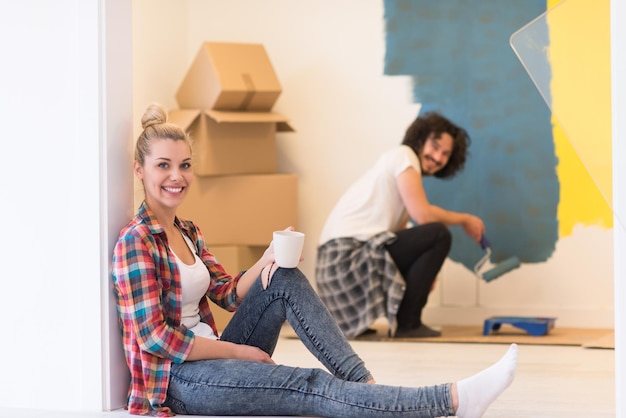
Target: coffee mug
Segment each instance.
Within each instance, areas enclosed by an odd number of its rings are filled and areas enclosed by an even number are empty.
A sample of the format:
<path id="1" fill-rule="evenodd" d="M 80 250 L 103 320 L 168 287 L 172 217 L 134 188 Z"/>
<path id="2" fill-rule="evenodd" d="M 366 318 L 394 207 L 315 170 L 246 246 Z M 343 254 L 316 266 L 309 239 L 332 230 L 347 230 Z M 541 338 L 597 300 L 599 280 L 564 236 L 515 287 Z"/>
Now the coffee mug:
<path id="1" fill-rule="evenodd" d="M 301 232 L 285 230 L 281 231 L 273 231 L 273 244 L 275 261 L 278 266 L 284 268 L 295 268 L 299 263 L 302 254 L 304 239 L 305 235 Z"/>

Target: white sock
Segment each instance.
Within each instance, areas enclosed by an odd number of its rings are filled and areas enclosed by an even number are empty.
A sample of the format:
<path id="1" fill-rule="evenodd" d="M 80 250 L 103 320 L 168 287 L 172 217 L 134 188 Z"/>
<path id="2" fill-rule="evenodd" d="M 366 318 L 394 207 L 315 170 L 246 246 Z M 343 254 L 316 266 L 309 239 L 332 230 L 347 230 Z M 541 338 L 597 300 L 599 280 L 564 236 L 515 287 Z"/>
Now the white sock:
<path id="1" fill-rule="evenodd" d="M 518 356 L 518 348 L 516 344 L 511 344 L 506 354 L 495 364 L 475 375 L 457 382 L 458 399 L 459 403 L 456 415 L 460 418 L 480 418 L 490 405 L 512 382 L 514 377 Z"/>

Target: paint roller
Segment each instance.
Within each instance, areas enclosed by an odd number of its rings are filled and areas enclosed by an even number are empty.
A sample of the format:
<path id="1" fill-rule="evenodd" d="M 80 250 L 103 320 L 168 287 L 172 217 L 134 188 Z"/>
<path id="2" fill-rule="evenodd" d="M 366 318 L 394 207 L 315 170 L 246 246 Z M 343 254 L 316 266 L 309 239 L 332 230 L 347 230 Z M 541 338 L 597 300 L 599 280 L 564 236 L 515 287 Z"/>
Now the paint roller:
<path id="1" fill-rule="evenodd" d="M 490 262 L 491 254 L 491 245 L 484 235 L 480 243 L 481 247 L 485 250 L 485 254 L 474 267 L 474 272 L 477 277 L 489 282 L 514 269 L 520 267 L 521 263 L 518 257 L 514 256 L 506 259 L 505 260 L 494 265 Z"/>

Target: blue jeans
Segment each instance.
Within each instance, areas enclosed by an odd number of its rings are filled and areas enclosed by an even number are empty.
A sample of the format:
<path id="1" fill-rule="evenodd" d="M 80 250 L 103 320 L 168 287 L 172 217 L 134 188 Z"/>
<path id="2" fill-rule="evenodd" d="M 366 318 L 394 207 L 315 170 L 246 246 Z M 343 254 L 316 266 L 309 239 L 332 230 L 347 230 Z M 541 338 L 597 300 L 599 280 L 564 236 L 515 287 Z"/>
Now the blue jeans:
<path id="1" fill-rule="evenodd" d="M 277 269 L 267 290 L 262 289 L 260 277 L 254 284 L 221 336 L 222 340 L 259 347 L 271 355 L 275 348 L 282 325 L 287 320 L 307 348 L 330 372 L 313 368 L 301 368 L 229 359 L 193 361 L 172 365 L 166 404 L 177 414 L 208 415 L 302 415 L 333 417 L 434 417 L 454 415 L 448 384 L 424 388 L 404 388 L 364 383 L 372 377 L 360 357 L 356 354 L 304 275 L 298 269 Z"/>

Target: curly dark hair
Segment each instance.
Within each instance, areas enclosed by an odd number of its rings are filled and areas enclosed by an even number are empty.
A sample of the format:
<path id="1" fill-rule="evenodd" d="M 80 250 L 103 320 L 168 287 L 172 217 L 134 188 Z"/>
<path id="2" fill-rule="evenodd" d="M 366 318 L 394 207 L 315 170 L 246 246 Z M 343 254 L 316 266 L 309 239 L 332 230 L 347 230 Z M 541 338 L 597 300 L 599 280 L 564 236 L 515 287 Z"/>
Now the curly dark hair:
<path id="1" fill-rule="evenodd" d="M 447 133 L 452 136 L 454 142 L 452 153 L 446 165 L 440 170 L 433 175 L 439 178 L 451 178 L 464 168 L 465 161 L 468 154 L 468 150 L 471 140 L 466 130 L 456 125 L 440 114 L 436 112 L 428 112 L 417 117 L 413 123 L 407 129 L 402 144 L 411 147 L 418 156 L 428 138 L 433 134 L 436 139 L 440 138 L 442 133 Z"/>

